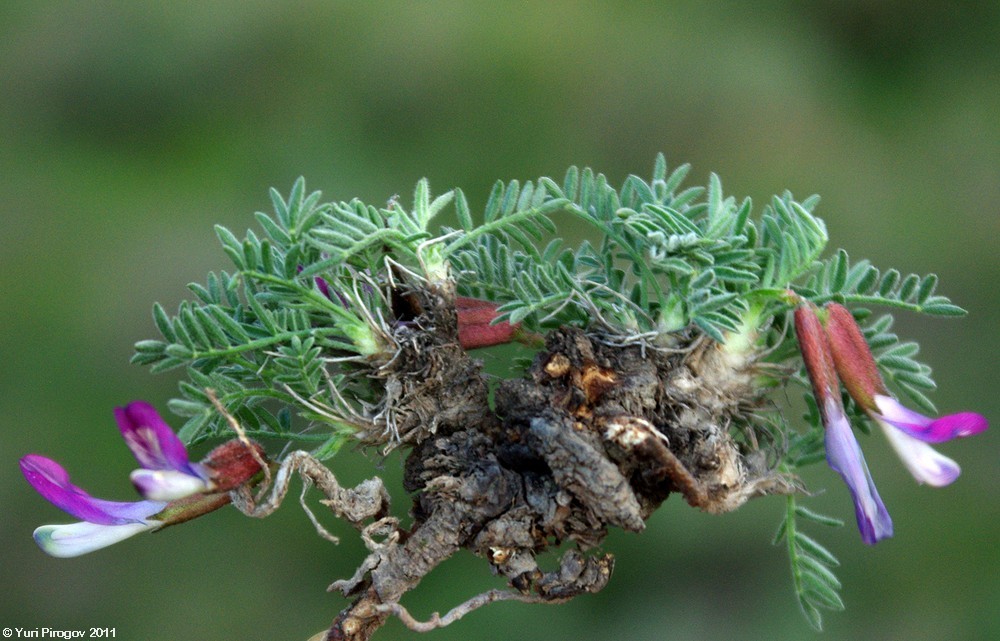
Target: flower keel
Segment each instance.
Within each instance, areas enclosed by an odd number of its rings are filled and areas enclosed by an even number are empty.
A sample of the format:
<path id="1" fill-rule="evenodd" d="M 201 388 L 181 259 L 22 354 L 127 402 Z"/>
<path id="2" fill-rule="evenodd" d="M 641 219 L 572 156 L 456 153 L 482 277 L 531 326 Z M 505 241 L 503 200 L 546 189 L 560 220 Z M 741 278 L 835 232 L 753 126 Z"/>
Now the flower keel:
<path id="1" fill-rule="evenodd" d="M 890 396 L 882 395 L 874 395 L 874 401 L 877 411 L 873 411 L 881 420 L 915 438 L 927 443 L 940 443 L 956 438 L 961 438 L 978 434 L 988 428 L 988 423 L 982 415 L 972 412 L 961 412 L 932 419 L 907 408 Z"/>
<path id="2" fill-rule="evenodd" d="M 112 525 L 104 525 L 87 522 L 81 522 L 63 525 L 46 525 L 38 527 L 33 534 L 34 539 L 41 549 L 51 556 L 59 558 L 71 558 L 104 548 L 143 532 L 158 528 L 161 524 L 155 521 Z"/>
<path id="3" fill-rule="evenodd" d="M 879 421 L 879 425 L 891 445 L 905 466 L 918 483 L 925 484 L 934 487 L 941 487 L 949 485 L 959 477 L 961 470 L 956 462 L 938 452 L 928 444 L 910 436 L 902 431 L 897 430 L 883 422 Z"/>

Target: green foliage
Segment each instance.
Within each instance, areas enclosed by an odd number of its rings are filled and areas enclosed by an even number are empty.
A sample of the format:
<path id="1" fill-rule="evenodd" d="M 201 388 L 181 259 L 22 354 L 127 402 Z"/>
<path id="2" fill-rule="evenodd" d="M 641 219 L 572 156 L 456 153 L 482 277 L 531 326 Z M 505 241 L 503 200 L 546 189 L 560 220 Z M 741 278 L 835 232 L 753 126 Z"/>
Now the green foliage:
<path id="1" fill-rule="evenodd" d="M 784 541 L 788 550 L 795 593 L 802 612 L 812 627 L 818 631 L 822 629 L 822 610 L 843 611 L 844 604 L 839 594 L 842 585 L 831 569 L 840 565 L 835 556 L 823 546 L 798 528 L 798 519 L 833 527 L 844 526 L 842 521 L 816 513 L 798 504 L 795 496 L 786 496 L 786 513 L 771 543 L 777 545 Z"/>
<path id="2" fill-rule="evenodd" d="M 595 318 L 607 328 L 621 332 L 654 332 L 663 337 L 692 325 L 722 342 L 728 332 L 742 331 L 747 316 L 759 317 L 771 301 L 784 310 L 782 299 L 788 287 L 818 303 L 834 299 L 850 303 L 877 304 L 931 314 L 950 315 L 963 313 L 944 297 L 932 296 L 937 277 L 900 276 L 893 269 L 882 275 L 865 260 L 851 267 L 843 250 L 824 262 L 818 259 L 828 240 L 824 224 L 812 214 L 819 197 L 796 201 L 789 192 L 772 199 L 757 220 L 752 215 L 752 202 L 724 196 L 719 178 L 713 174 L 707 187 L 680 188 L 690 168 L 685 164 L 668 173 L 663 155 L 658 157 L 650 183 L 631 175 L 617 191 L 599 173 L 571 168 L 560 184 L 545 177 L 519 191 L 517 182 L 496 185 L 487 208 L 487 221 L 499 210 L 504 217 L 525 210 L 525 203 L 558 203 L 567 222 L 581 221 L 594 231 L 595 239 L 567 249 L 557 238 L 541 246 L 539 235 L 479 233 L 478 239 L 465 238 L 453 244 L 450 259 L 458 271 L 457 279 L 462 292 L 503 303 L 501 310 L 509 319 L 539 330 L 568 322 L 585 324 Z M 530 219 L 548 224 L 548 216 Z"/>
<path id="3" fill-rule="evenodd" d="M 832 569 L 840 565 L 835 556 L 817 541 L 800 530 L 798 520 L 802 520 L 826 526 L 839 527 L 844 525 L 843 521 L 819 514 L 799 504 L 794 494 L 786 497 L 785 513 L 772 541 L 773 546 L 785 542 L 792 573 L 792 586 L 803 614 L 815 630 L 823 630 L 823 618 L 821 610 L 844 610 L 844 604 L 839 595 L 840 583 Z M 787 472 L 820 462 L 826 457 L 822 429 L 812 429 L 805 432 L 791 434 L 782 467 Z M 806 421 L 811 424 L 819 424 L 819 411 L 812 395 L 806 397 L 807 414 Z"/>
<path id="4" fill-rule="evenodd" d="M 841 584 L 832 570 L 840 565 L 835 556 L 817 541 L 800 530 L 798 520 L 803 520 L 821 525 L 837 527 L 843 526 L 843 521 L 819 514 L 799 504 L 795 495 L 788 495 L 786 499 L 786 510 L 772 541 L 773 546 L 785 541 L 789 558 L 794 589 L 801 611 L 811 626 L 818 631 L 822 629 L 822 610 L 844 610 L 844 605 L 839 595 Z M 783 471 L 790 472 L 824 460 L 825 456 L 823 433 L 821 429 L 811 429 L 803 433 L 791 433 L 782 465 Z M 810 395 L 806 397 L 807 411 L 806 421 L 814 426 L 819 424 L 819 413 L 814 398 Z"/>

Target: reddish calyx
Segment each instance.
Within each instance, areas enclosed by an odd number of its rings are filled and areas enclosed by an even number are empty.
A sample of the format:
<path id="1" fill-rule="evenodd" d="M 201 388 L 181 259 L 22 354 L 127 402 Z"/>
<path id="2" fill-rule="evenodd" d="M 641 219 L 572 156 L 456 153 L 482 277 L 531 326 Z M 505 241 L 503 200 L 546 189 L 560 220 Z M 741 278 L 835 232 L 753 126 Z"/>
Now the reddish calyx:
<path id="1" fill-rule="evenodd" d="M 504 321 L 492 323 L 499 316 L 497 312 L 498 304 L 485 300 L 466 297 L 457 297 L 456 302 L 459 342 L 464 349 L 471 349 L 508 343 L 515 339 L 520 326 Z"/>

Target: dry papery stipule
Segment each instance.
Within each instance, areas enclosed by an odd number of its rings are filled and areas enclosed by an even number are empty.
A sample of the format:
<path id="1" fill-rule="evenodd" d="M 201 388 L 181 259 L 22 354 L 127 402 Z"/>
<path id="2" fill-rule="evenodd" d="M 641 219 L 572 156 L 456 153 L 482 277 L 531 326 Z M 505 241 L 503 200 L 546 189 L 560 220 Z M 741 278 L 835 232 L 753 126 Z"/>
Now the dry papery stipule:
<path id="1" fill-rule="evenodd" d="M 754 382 L 754 362 L 726 354 L 720 345 L 697 333 L 683 336 L 668 350 L 618 336 L 565 327 L 550 332 L 524 378 L 504 380 L 496 387 L 491 409 L 488 383 L 479 363 L 459 346 L 453 290 L 446 285 L 409 292 L 414 317 L 394 329 L 399 351 L 390 361 L 373 365 L 371 376 L 385 388 L 385 398 L 362 439 L 377 446 L 408 446 L 403 485 L 412 498 L 408 528 L 389 515 L 389 496 L 378 477 L 349 490 L 341 487 L 330 470 L 304 452 L 293 452 L 281 463 L 268 501 L 257 504 L 246 489 L 233 496 L 237 506 L 252 516 L 266 516 L 282 501 L 293 472 L 325 494 L 324 504 L 359 530 L 370 552 L 353 576 L 330 585 L 354 601 L 333 620 L 326 639 L 368 640 L 389 616 L 396 616 L 411 629 L 423 631 L 446 625 L 479 607 L 500 600 L 555 603 L 604 588 L 611 576 L 613 555 L 594 552 L 612 526 L 636 532 L 672 492 L 681 494 L 690 505 L 715 514 L 733 510 L 755 495 L 792 492 L 793 482 L 768 468 L 767 435 L 755 433 L 754 413 L 764 401 Z M 436 566 L 462 548 L 486 560 L 493 573 L 505 576 L 508 587 L 481 594 L 428 621 L 415 621 L 399 600 Z M 549 547 L 570 544 L 548 572 L 535 559 Z"/>

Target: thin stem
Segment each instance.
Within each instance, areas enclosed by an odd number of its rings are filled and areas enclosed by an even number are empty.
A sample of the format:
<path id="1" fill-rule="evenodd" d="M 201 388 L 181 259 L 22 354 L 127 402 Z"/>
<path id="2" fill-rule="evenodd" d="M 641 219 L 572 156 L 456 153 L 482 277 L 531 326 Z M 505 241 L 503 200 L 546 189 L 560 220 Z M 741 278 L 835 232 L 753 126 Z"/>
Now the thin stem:
<path id="1" fill-rule="evenodd" d="M 295 337 L 306 338 L 313 336 L 319 337 L 343 334 L 341 329 L 334 327 L 323 328 L 319 326 L 300 330 L 282 332 L 269 337 L 258 339 L 223 349 L 214 349 L 202 351 L 192 350 L 191 360 L 206 358 L 215 358 L 224 357 L 265 348 L 272 345 L 288 341 Z M 350 349 L 350 346 L 345 343 L 343 349 Z"/>
<path id="2" fill-rule="evenodd" d="M 513 600 L 526 603 L 542 603 L 555 604 L 565 602 L 569 598 L 561 599 L 547 598 L 537 595 L 494 589 L 476 596 L 457 606 L 441 617 L 436 611 L 427 621 L 419 621 L 412 616 L 405 607 L 397 603 L 380 604 L 375 607 L 378 612 L 391 614 L 399 618 L 402 623 L 412 630 L 418 632 L 426 632 L 449 625 L 455 622 L 471 612 L 483 606 L 500 601 Z"/>
<path id="3" fill-rule="evenodd" d="M 787 495 L 786 500 L 785 531 L 785 538 L 791 565 L 793 584 L 797 595 L 802 593 L 802 576 L 798 559 L 798 552 L 795 544 L 796 534 L 796 512 L 795 514 L 796 503 L 794 495 Z"/>
<path id="4" fill-rule="evenodd" d="M 555 199 L 533 208 L 501 217 L 480 226 L 471 231 L 467 232 L 446 247 L 445 254 L 450 255 L 459 248 L 472 242 L 481 236 L 492 233 L 525 220 L 539 216 L 549 212 L 558 210 L 563 205 L 571 203 L 565 199 Z"/>

